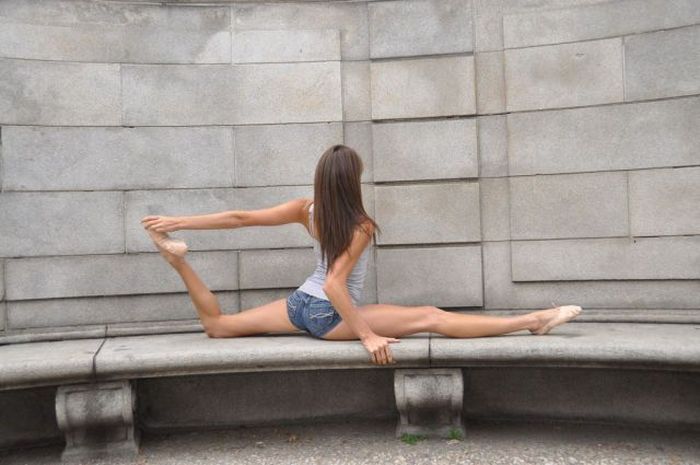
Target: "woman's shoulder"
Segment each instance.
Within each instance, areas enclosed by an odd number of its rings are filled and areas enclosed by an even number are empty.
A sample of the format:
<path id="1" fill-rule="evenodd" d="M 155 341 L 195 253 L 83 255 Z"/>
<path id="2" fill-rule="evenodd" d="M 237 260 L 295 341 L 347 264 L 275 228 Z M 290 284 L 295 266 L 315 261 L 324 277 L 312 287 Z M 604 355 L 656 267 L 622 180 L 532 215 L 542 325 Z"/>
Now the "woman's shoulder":
<path id="1" fill-rule="evenodd" d="M 371 236 L 373 235 L 375 231 L 375 227 L 373 222 L 369 219 L 365 218 L 358 223 L 357 227 L 362 231 Z"/>

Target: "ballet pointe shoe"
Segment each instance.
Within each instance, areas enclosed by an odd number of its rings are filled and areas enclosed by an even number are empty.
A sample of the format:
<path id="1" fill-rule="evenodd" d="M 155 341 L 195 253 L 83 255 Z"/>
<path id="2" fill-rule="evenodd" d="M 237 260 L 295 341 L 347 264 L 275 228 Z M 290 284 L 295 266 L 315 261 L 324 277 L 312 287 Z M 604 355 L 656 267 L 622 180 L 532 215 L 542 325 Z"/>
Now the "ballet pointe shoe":
<path id="1" fill-rule="evenodd" d="M 187 244 L 182 240 L 170 238 L 167 233 L 160 232 L 147 228 L 146 230 L 158 248 L 162 249 L 169 253 L 181 258 L 183 259 L 188 250 Z"/>
<path id="2" fill-rule="evenodd" d="M 543 335 L 548 333 L 553 328 L 569 321 L 573 319 L 581 313 L 582 309 L 579 305 L 565 305 L 555 307 L 558 313 L 540 328 L 536 330 L 531 330 L 531 333 L 537 335 Z"/>

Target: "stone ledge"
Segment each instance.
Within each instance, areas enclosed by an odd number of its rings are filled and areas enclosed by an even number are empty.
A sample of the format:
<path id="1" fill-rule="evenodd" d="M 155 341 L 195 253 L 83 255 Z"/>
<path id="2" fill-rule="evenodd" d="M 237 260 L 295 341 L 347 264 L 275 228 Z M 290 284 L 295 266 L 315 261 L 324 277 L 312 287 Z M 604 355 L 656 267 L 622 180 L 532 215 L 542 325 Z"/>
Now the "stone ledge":
<path id="1" fill-rule="evenodd" d="M 387 366 L 372 364 L 368 353 L 358 341 L 323 341 L 302 334 L 284 333 L 248 337 L 211 339 L 204 332 L 149 335 L 16 344 L 0 346 L 0 391 L 14 389 L 92 381 L 100 381 L 200 374 L 321 369 L 376 368 L 387 368 Z M 429 341 L 428 332 L 402 338 L 402 342 L 391 345 L 398 363 L 390 368 L 429 367 Z"/>
<path id="2" fill-rule="evenodd" d="M 371 364 L 369 354 L 359 341 L 330 341 L 320 340 L 304 335 L 282 333 L 265 336 L 251 336 L 235 338 L 209 338 L 203 333 L 109 338 L 96 358 L 97 380 L 103 380 L 200 374 L 243 372 L 321 369 L 388 368 L 384 365 Z M 393 368 L 414 367 L 429 367 L 429 339 L 427 332 L 402 338 L 401 342 L 392 344 L 392 350 L 399 363 L 389 366 Z"/>
<path id="3" fill-rule="evenodd" d="M 684 324 L 590 323 L 574 322 L 553 329 L 547 336 L 533 336 L 526 332 L 521 332 L 495 337 L 468 339 L 447 338 L 441 335 L 432 335 L 430 343 L 430 359 L 432 367 L 472 366 L 592 367 L 692 371 L 700 371 L 700 326 Z"/>
<path id="4" fill-rule="evenodd" d="M 323 369 L 371 368 L 470 367 L 476 366 L 597 367 L 700 371 L 700 326 L 684 324 L 602 323 L 574 322 L 554 329 L 547 336 L 532 336 L 524 331 L 502 336 L 470 339 L 447 338 L 441 335 L 422 333 L 409 336 L 391 346 L 397 363 L 389 366 L 372 364 L 364 347 L 357 341 L 323 341 L 299 334 L 286 333 L 236 338 L 210 339 L 203 333 L 166 334 L 18 344 L 0 346 L 0 390 L 83 382 L 221 373 Z"/>
<path id="5" fill-rule="evenodd" d="M 94 377 L 93 359 L 103 342 L 102 338 L 97 339 L 88 339 L 4 345 L 0 347 L 0 391 L 37 386 L 57 385 L 91 381 Z"/>

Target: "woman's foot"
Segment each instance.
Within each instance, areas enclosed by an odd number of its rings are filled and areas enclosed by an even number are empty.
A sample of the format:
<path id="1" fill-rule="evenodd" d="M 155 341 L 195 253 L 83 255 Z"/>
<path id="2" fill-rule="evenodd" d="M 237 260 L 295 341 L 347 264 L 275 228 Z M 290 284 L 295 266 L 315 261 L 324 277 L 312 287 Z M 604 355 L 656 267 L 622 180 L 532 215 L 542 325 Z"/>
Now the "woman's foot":
<path id="1" fill-rule="evenodd" d="M 538 319 L 538 324 L 534 327 L 529 329 L 532 334 L 537 335 L 543 335 L 548 333 L 553 327 L 560 325 L 573 319 L 581 313 L 582 309 L 579 305 L 564 305 L 541 311 L 533 312 L 533 315 Z"/>
<path id="2" fill-rule="evenodd" d="M 145 228 L 155 244 L 161 255 L 172 265 L 176 265 L 184 261 L 184 257 L 187 252 L 188 247 L 184 241 L 170 238 L 167 233 L 160 232 L 147 228 Z"/>

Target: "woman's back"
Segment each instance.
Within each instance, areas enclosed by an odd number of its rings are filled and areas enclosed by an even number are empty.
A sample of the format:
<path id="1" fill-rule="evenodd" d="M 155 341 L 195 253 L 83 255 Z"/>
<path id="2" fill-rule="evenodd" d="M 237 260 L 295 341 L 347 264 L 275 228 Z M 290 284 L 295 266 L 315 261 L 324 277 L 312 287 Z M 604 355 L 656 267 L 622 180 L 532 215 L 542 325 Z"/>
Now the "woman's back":
<path id="1" fill-rule="evenodd" d="M 313 247 L 317 262 L 315 270 L 298 289 L 319 298 L 330 300 L 323 290 L 327 268 L 326 261 L 322 256 L 318 239 L 314 236 L 315 232 L 313 228 L 313 202 L 309 209 L 309 228 L 314 241 Z M 347 287 L 354 306 L 357 306 L 362 294 L 364 281 L 366 274 L 371 245 L 368 245 L 358 259 L 347 279 Z"/>

